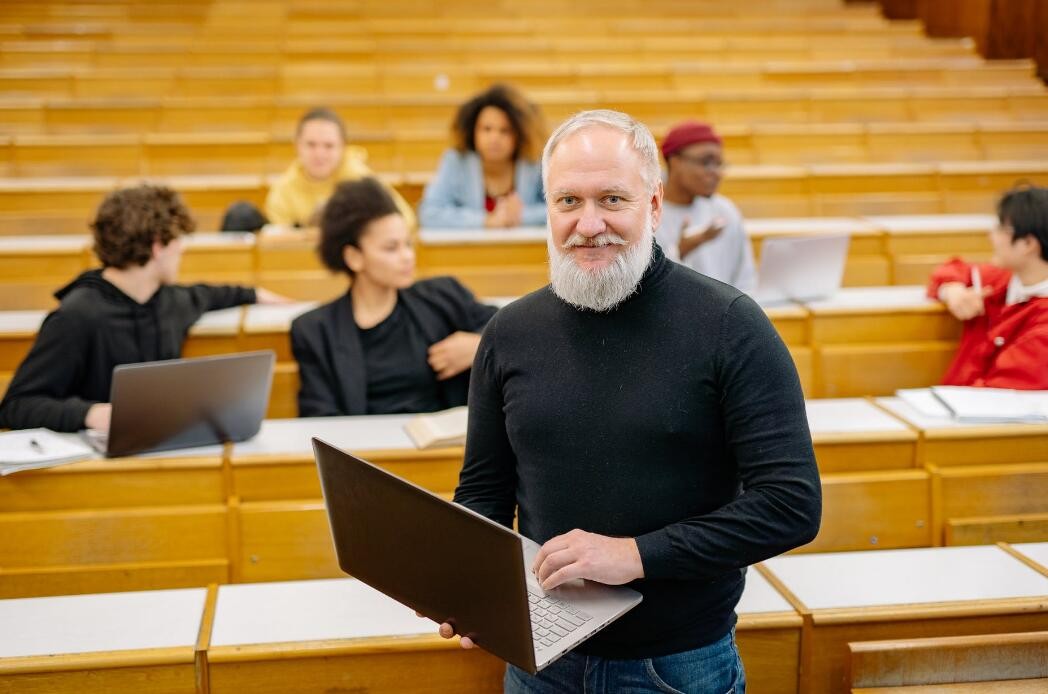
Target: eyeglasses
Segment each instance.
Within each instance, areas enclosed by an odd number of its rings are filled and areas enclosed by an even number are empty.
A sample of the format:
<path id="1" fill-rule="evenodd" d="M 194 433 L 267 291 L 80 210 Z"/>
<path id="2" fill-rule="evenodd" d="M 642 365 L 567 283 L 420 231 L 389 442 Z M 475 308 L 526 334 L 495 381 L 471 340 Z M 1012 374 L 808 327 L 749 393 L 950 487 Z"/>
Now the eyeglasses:
<path id="1" fill-rule="evenodd" d="M 701 167 L 709 171 L 718 171 L 723 170 L 728 166 L 727 162 L 716 156 L 697 157 L 692 157 L 679 154 L 676 157 L 693 166 Z"/>

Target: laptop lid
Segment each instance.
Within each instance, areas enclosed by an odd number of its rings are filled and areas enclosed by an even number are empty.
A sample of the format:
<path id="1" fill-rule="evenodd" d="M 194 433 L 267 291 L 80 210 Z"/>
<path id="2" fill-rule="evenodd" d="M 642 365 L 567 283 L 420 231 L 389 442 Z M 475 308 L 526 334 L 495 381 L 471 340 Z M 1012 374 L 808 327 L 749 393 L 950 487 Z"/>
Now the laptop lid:
<path id="1" fill-rule="evenodd" d="M 841 287 L 850 238 L 848 234 L 836 234 L 765 239 L 762 243 L 757 288 L 753 295 L 756 300 L 763 303 L 815 300 L 829 297 L 836 293 Z"/>
<path id="2" fill-rule="evenodd" d="M 515 532 L 315 438 L 312 440 L 339 565 L 343 571 L 436 622 L 452 624 L 459 635 L 466 635 L 499 657 L 532 672 L 536 671 L 521 538 Z"/>
<path id="3" fill-rule="evenodd" d="M 275 355 L 268 350 L 264 351 L 123 365 L 114 368 L 111 390 L 112 413 L 106 451 L 108 458 L 245 440 L 258 433 L 268 405 Z"/>

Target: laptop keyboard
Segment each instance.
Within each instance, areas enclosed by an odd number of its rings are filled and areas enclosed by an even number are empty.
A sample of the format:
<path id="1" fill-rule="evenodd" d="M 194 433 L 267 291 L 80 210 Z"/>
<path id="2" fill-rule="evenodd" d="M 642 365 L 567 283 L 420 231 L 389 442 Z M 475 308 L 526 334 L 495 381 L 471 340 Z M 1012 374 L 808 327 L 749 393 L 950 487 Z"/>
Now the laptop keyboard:
<path id="1" fill-rule="evenodd" d="M 566 637 L 590 620 L 592 616 L 560 600 L 529 591 L 529 603 L 534 644 L 538 647 L 549 647 Z"/>

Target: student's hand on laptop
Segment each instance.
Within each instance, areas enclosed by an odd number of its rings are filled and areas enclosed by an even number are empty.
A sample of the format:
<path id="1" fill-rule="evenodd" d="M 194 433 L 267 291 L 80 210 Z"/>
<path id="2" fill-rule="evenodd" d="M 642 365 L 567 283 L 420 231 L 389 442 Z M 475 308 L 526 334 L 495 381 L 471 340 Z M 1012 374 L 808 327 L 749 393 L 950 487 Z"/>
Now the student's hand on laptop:
<path id="1" fill-rule="evenodd" d="M 107 403 L 96 403 L 90 407 L 85 417 L 84 426 L 88 429 L 92 429 L 105 432 L 109 431 L 111 416 L 111 404 Z"/>
<path id="2" fill-rule="evenodd" d="M 274 304 L 286 304 L 293 303 L 294 299 L 289 298 L 261 287 L 255 287 L 256 297 L 256 303 L 269 305 Z"/>
<path id="3" fill-rule="evenodd" d="M 480 340 L 480 334 L 461 331 L 457 331 L 446 338 L 434 344 L 429 347 L 427 360 L 439 380 L 445 380 L 453 377 L 471 368 Z"/>
<path id="4" fill-rule="evenodd" d="M 984 314 L 984 298 L 990 295 L 993 291 L 991 287 L 985 287 L 978 289 L 970 287 L 958 282 L 944 283 L 940 288 L 939 295 L 949 312 L 960 320 L 965 321 Z"/>
<path id="5" fill-rule="evenodd" d="M 544 590 L 549 590 L 576 579 L 587 579 L 610 585 L 621 585 L 644 576 L 644 569 L 635 538 L 610 537 L 575 529 L 562 535 L 552 538 L 543 545 L 536 556 L 532 569 Z"/>
<path id="6" fill-rule="evenodd" d="M 447 623 L 442 623 L 438 629 L 438 634 L 445 639 L 450 639 L 455 635 L 453 627 Z M 476 647 L 474 643 L 467 635 L 460 638 L 460 644 L 462 648 L 469 649 Z M 426 617 L 420 613 L 416 612 L 417 616 L 425 619 Z"/>

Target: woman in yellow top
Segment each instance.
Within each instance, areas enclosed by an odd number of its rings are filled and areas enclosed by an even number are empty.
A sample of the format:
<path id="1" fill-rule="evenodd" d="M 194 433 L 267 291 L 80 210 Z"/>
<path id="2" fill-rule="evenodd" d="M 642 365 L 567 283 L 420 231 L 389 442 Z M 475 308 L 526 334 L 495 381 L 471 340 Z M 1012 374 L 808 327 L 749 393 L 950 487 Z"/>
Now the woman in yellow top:
<path id="1" fill-rule="evenodd" d="M 266 199 L 264 212 L 270 223 L 298 227 L 317 225 L 321 209 L 333 192 L 337 184 L 343 181 L 354 181 L 374 175 L 366 164 L 366 151 L 360 147 L 346 145 L 346 129 L 340 117 L 332 110 L 325 108 L 315 108 L 303 115 L 297 124 L 295 138 L 297 158 L 271 187 Z M 414 210 L 395 190 L 388 189 L 410 229 L 416 226 Z"/>

